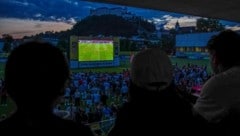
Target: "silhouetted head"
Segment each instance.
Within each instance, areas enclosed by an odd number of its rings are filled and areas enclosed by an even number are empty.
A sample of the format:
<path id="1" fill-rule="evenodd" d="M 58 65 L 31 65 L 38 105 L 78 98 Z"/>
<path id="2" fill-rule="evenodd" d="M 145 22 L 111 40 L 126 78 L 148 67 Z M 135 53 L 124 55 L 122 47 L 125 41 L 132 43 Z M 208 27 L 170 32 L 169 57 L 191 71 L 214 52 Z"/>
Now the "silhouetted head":
<path id="1" fill-rule="evenodd" d="M 32 42 L 27 42 L 20 45 L 13 50 L 9 56 L 6 64 L 5 71 L 5 83 L 8 94 L 15 100 L 17 105 L 23 104 L 36 105 L 40 105 L 49 104 L 55 100 L 59 96 L 63 94 L 63 89 L 66 81 L 69 77 L 69 68 L 64 55 L 57 47 L 55 47 L 48 43 L 41 42 L 35 41 L 30 41 Z"/>
<path id="2" fill-rule="evenodd" d="M 130 75 L 131 73 L 131 80 L 129 90 L 129 95 L 130 100 L 140 100 L 149 98 L 150 99 L 158 99 L 159 94 L 164 90 L 171 86 L 172 86 L 173 74 L 173 68 L 170 59 L 164 51 L 163 51 L 159 48 L 150 48 L 152 49 L 147 49 L 140 52 L 135 55 L 132 61 Z"/>
<path id="3" fill-rule="evenodd" d="M 237 33 L 231 30 L 226 30 L 219 33 L 219 34 L 214 36 L 208 41 L 207 46 L 208 49 L 210 54 L 210 60 L 213 70 L 214 71 L 216 72 L 220 69 L 218 68 L 220 65 L 225 69 L 227 69 L 233 66 L 240 65 L 240 59 L 239 61 L 240 55 L 239 51 L 238 49 L 240 45 L 240 35 Z"/>
<path id="4" fill-rule="evenodd" d="M 154 90 L 163 89 L 170 85 L 172 83 L 173 73 L 172 65 L 170 60 L 166 53 L 161 50 L 162 49 L 156 48 L 150 48 L 152 49 L 147 49 L 140 52 L 135 55 L 132 61 L 131 70 L 131 79 L 133 83 L 139 87 L 141 87 L 150 90 Z"/>

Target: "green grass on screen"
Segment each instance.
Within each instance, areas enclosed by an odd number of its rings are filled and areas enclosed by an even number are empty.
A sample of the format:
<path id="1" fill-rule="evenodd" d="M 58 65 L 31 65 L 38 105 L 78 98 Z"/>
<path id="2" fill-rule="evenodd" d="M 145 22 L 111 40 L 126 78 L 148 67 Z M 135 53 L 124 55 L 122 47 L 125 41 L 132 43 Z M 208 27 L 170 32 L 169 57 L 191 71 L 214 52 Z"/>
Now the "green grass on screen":
<path id="1" fill-rule="evenodd" d="M 78 49 L 79 55 L 78 57 L 79 61 L 105 61 L 109 60 L 109 61 L 113 60 L 113 45 L 110 41 L 109 43 L 79 43 L 79 47 Z"/>

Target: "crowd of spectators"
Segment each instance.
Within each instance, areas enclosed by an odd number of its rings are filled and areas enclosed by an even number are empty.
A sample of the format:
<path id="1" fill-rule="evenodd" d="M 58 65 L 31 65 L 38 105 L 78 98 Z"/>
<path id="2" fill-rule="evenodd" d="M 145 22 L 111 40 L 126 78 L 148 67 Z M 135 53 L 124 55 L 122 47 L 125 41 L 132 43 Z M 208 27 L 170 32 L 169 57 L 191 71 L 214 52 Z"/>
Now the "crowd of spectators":
<path id="1" fill-rule="evenodd" d="M 65 90 L 64 99 L 60 103 L 56 105 L 54 112 L 56 113 L 62 110 L 66 110 L 70 113 L 68 117 L 74 120 L 83 122 L 84 123 L 89 123 L 98 122 L 102 120 L 112 119 L 115 118 L 116 113 L 121 106 L 128 100 L 128 89 L 130 78 L 130 73 L 128 69 L 123 69 L 123 71 L 119 73 L 113 72 L 115 73 L 89 72 L 82 72 L 72 73 L 71 80 Z M 203 83 L 207 81 L 211 75 L 207 70 L 207 66 L 201 66 L 190 64 L 185 65 L 181 67 L 176 64 L 173 65 L 174 73 L 174 82 L 177 87 L 183 91 L 189 94 L 193 93 L 193 88 L 197 86 L 202 87 Z"/>
<path id="2" fill-rule="evenodd" d="M 53 110 L 54 113 L 62 117 L 88 124 L 89 123 L 98 122 L 103 120 L 114 119 L 118 110 L 124 103 L 128 101 L 128 89 L 130 78 L 130 71 L 127 69 L 123 69 L 123 71 L 118 73 L 116 72 L 109 73 L 107 72 L 91 72 L 93 71 L 85 72 L 76 72 L 71 74 L 71 79 L 68 83 L 65 89 L 65 93 L 63 98 L 58 102 Z M 193 90 L 191 89 L 195 86 L 202 86 L 204 82 L 208 80 L 211 75 L 207 70 L 207 66 L 202 66 L 190 64 L 185 65 L 181 67 L 177 64 L 173 65 L 174 72 L 173 76 L 175 85 L 183 91 L 190 94 Z M 6 96 L 3 91 L 3 87 L 1 87 L 1 102 L 1 106 L 6 106 Z M 1 86 L 5 81 L 1 80 Z"/>

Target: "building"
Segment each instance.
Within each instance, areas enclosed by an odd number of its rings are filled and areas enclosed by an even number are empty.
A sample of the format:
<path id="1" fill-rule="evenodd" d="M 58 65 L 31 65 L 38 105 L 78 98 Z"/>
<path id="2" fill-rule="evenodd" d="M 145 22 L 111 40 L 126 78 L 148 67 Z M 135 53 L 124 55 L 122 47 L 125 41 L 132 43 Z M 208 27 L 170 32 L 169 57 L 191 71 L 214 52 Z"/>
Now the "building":
<path id="1" fill-rule="evenodd" d="M 207 52 L 206 45 L 209 39 L 214 35 L 218 34 L 220 32 L 209 32 L 207 33 L 197 33 L 181 34 L 177 34 L 176 37 L 176 57 L 183 57 L 197 59 L 202 58 L 206 58 L 208 53 Z"/>
<path id="2" fill-rule="evenodd" d="M 113 8 L 101 7 L 102 8 L 92 9 L 90 11 L 90 16 L 94 16 L 95 14 L 95 16 L 108 15 L 113 15 L 120 16 L 126 19 L 132 19 L 137 18 L 137 16 L 129 12 L 128 13 L 127 7 L 122 8 L 120 7 Z"/>
<path id="3" fill-rule="evenodd" d="M 196 26 L 180 26 L 179 22 L 177 21 L 175 25 L 175 27 L 176 33 L 181 34 L 188 33 L 192 33 L 196 31 Z"/>

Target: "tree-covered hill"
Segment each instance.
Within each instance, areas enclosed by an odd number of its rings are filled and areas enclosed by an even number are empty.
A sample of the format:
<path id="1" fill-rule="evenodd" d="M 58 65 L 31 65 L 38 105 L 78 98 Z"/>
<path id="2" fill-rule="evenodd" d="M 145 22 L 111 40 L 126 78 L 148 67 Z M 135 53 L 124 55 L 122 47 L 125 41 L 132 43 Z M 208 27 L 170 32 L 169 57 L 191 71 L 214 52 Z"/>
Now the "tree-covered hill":
<path id="1" fill-rule="evenodd" d="M 122 36 L 129 37 L 138 33 L 138 28 L 140 27 L 147 31 L 148 32 L 153 32 L 155 29 L 155 25 L 143 20 L 139 18 L 125 19 L 122 17 L 114 15 L 104 15 L 100 16 L 90 16 L 76 23 L 73 27 L 71 31 L 73 35 L 86 36 L 92 35 L 93 36 L 101 35 L 108 36 Z"/>
<path id="2" fill-rule="evenodd" d="M 69 30 L 58 32 L 47 32 L 38 34 L 32 37 L 41 37 L 39 38 L 46 37 L 53 37 L 61 39 L 70 39 L 68 38 L 72 35 L 83 36 L 117 36 L 130 37 L 134 35 L 138 34 L 139 27 L 140 29 L 147 32 L 151 32 L 155 31 L 155 25 L 144 20 L 139 17 L 134 18 L 130 19 L 124 19 L 123 17 L 114 15 L 104 15 L 100 16 L 89 16 L 79 21 Z"/>
<path id="3" fill-rule="evenodd" d="M 131 22 L 126 20 L 121 17 L 112 15 L 104 15 L 100 16 L 91 16 L 84 19 L 76 23 L 73 27 L 71 31 L 73 35 L 86 36 L 92 35 L 93 36 L 101 35 L 108 36 L 130 36 L 136 34 L 137 34 L 137 26 Z"/>

